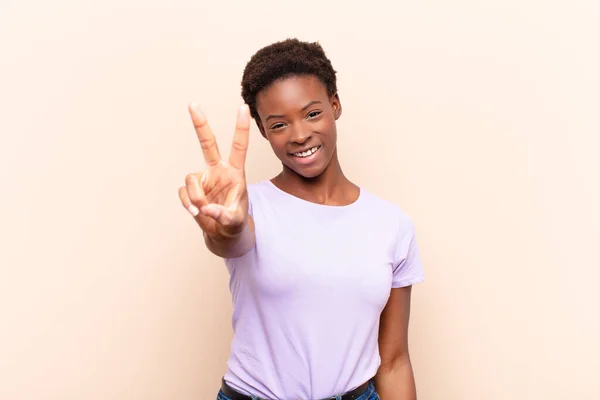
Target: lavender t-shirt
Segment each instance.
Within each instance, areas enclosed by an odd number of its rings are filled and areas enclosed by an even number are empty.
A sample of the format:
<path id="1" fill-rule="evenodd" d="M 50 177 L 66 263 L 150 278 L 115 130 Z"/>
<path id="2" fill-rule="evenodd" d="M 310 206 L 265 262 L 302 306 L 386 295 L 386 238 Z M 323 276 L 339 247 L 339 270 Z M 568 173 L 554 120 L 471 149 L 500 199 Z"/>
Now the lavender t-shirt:
<path id="1" fill-rule="evenodd" d="M 225 381 L 238 392 L 270 399 L 319 399 L 346 392 L 360 385 L 374 376 L 380 364 L 378 345 L 379 318 L 392 289 L 414 284 L 423 281 L 423 273 L 416 242 L 414 226 L 410 218 L 397 206 L 361 188 L 359 199 L 347 206 L 326 206 L 306 201 L 282 191 L 269 181 L 265 180 L 248 186 L 250 212 L 255 224 L 256 244 L 252 250 L 241 257 L 227 260 L 233 303 L 233 323 L 234 333 Z"/>

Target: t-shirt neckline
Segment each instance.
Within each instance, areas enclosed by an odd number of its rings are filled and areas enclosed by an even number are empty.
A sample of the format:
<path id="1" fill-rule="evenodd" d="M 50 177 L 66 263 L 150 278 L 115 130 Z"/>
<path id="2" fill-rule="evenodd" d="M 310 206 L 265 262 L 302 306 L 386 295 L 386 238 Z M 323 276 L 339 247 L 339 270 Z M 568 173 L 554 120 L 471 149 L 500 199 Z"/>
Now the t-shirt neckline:
<path id="1" fill-rule="evenodd" d="M 363 188 L 359 185 L 357 185 L 359 189 L 359 194 L 356 200 L 346 205 L 330 205 L 317 203 L 306 200 L 289 193 L 281 189 L 277 186 L 269 179 L 265 180 L 266 184 L 279 193 L 279 194 L 298 202 L 306 205 L 323 209 L 339 210 L 343 210 L 351 208 L 357 206 L 361 201 L 364 196 L 365 192 Z"/>

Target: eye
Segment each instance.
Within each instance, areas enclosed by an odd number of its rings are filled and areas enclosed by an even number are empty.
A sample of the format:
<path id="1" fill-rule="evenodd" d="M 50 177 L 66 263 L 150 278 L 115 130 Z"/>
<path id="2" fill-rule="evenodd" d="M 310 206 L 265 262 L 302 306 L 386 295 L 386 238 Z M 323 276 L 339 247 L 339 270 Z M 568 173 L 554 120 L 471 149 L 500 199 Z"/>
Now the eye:
<path id="1" fill-rule="evenodd" d="M 314 110 L 316 111 L 311 111 L 307 116 L 308 120 L 309 119 L 315 118 L 321 114 L 321 111 L 319 110 Z"/>
<path id="2" fill-rule="evenodd" d="M 273 125 L 269 128 L 272 130 L 276 130 L 281 128 L 285 126 L 284 125 L 283 123 L 277 123 Z"/>

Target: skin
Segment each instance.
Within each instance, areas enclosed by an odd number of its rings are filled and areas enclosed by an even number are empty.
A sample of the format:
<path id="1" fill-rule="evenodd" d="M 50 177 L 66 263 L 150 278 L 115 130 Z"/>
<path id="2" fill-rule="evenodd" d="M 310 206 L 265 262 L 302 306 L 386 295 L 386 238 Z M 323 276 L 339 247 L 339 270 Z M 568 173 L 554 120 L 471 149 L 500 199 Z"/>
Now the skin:
<path id="1" fill-rule="evenodd" d="M 338 95 L 329 96 L 324 85 L 317 78 L 310 77 L 293 77 L 280 81 L 261 91 L 257 97 L 257 109 L 260 119 L 257 124 L 262 135 L 269 141 L 274 153 L 282 163 L 282 172 L 271 181 L 279 188 L 307 201 L 329 205 L 347 205 L 357 200 L 359 193 L 359 188 L 344 176 L 339 162 L 336 143 L 337 139 L 336 120 L 342 115 L 342 107 Z M 310 165 L 303 165 L 291 154 L 315 146 L 320 146 L 315 159 Z"/>
<path id="2" fill-rule="evenodd" d="M 271 180 L 280 189 L 307 201 L 333 206 L 348 205 L 359 197 L 359 188 L 344 175 L 338 158 L 336 122 L 343 112 L 338 94 L 329 95 L 324 84 L 314 76 L 293 76 L 273 83 L 258 94 L 256 104 L 259 117 L 256 122 L 263 137 L 268 140 L 275 155 L 281 162 L 283 171 Z M 255 242 L 254 223 L 248 213 L 248 200 L 245 175 L 245 163 L 249 139 L 250 116 L 248 108 L 245 104 L 239 110 L 229 160 L 222 159 L 214 136 L 205 117 L 195 104 L 190 104 L 189 109 L 207 167 L 206 171 L 186 175 L 185 185 L 179 189 L 179 196 L 184 207 L 191 213 L 203 232 L 205 242 L 209 250 L 218 256 L 228 258 L 241 256 L 252 248 Z M 375 377 L 376 388 L 382 400 L 416 400 L 415 383 L 408 348 L 408 330 L 410 309 L 411 287 L 391 289 L 390 297 L 380 317 L 379 344 L 382 363 Z M 309 164 L 302 164 L 292 154 L 314 147 L 320 147 Z"/>
<path id="3" fill-rule="evenodd" d="M 401 288 L 395 288 L 391 290 L 391 294 L 380 318 L 379 341 L 381 364 L 375 377 L 375 384 L 379 395 L 382 400 L 416 400 L 417 396 L 414 375 L 409 353 L 408 338 L 408 332 L 412 286 Z"/>

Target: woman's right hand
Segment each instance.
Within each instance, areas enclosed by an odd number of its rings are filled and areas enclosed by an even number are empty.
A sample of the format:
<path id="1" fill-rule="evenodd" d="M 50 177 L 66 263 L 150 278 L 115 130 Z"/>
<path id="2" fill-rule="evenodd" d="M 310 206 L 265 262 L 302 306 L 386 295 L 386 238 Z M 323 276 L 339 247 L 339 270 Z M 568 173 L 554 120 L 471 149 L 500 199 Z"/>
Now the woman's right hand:
<path id="1" fill-rule="evenodd" d="M 206 118 L 196 105 L 192 102 L 188 107 L 194 127 L 196 131 L 207 167 L 204 172 L 188 174 L 185 180 L 185 185 L 179 189 L 179 194 L 182 204 L 194 217 L 207 237 L 217 242 L 237 237 L 242 234 L 248 222 L 248 198 L 245 175 L 245 163 L 249 139 L 250 116 L 248 107 L 245 103 L 239 110 L 229 161 L 222 160 L 217 144 L 216 139 L 209 126 Z"/>

